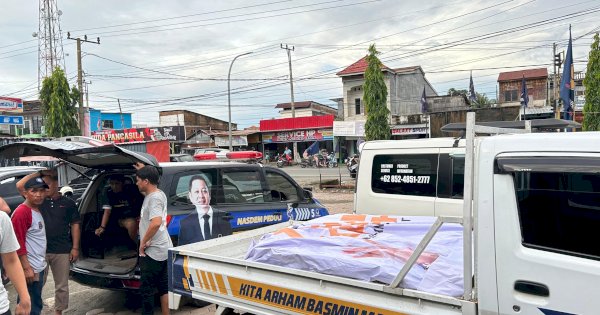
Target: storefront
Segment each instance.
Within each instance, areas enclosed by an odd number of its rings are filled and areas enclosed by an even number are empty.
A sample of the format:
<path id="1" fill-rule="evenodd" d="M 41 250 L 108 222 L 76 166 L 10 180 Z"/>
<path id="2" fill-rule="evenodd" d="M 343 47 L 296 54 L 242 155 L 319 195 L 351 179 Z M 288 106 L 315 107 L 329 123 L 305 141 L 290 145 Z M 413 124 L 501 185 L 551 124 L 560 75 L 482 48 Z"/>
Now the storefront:
<path id="1" fill-rule="evenodd" d="M 334 121 L 333 128 L 333 134 L 335 138 L 335 142 L 340 145 L 340 157 L 342 160 L 351 155 L 358 153 L 358 145 L 362 142 L 364 142 L 365 136 L 365 121 Z"/>
<path id="2" fill-rule="evenodd" d="M 429 137 L 429 128 L 428 124 L 412 124 L 408 125 L 396 125 L 390 126 L 391 132 L 391 139 L 395 140 L 412 139 L 421 138 L 425 138 Z"/>
<path id="3" fill-rule="evenodd" d="M 274 157 L 278 153 L 282 153 L 287 145 L 292 150 L 293 143 L 297 143 L 298 151 L 300 155 L 312 144 L 317 140 L 319 143 L 319 149 L 324 149 L 331 153 L 334 149 L 333 138 L 333 115 L 328 115 L 324 116 L 317 116 L 263 120 L 260 121 L 260 129 L 262 136 L 262 142 L 264 145 L 264 153 Z"/>

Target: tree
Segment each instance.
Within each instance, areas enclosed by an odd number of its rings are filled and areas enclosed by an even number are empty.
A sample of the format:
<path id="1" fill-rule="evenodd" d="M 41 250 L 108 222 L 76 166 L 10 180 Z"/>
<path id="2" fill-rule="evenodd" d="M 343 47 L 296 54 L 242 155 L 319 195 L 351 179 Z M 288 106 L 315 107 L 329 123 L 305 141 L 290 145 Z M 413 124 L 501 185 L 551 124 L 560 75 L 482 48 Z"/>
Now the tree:
<path id="1" fill-rule="evenodd" d="M 390 113 L 387 107 L 387 88 L 384 81 L 382 70 L 382 64 L 377 56 L 379 53 L 376 49 L 373 43 L 369 48 L 369 54 L 366 59 L 368 64 L 365 74 L 365 78 L 363 98 L 367 117 L 365 125 L 365 136 L 367 141 L 374 140 L 385 140 L 390 139 L 389 116 Z"/>
<path id="2" fill-rule="evenodd" d="M 477 92 L 476 93 L 476 103 L 477 107 L 482 108 L 486 107 L 490 107 L 494 102 L 488 98 L 485 94 L 481 94 Z"/>
<path id="3" fill-rule="evenodd" d="M 447 95 L 450 96 L 458 95 L 462 95 L 466 96 L 468 93 L 468 91 L 466 89 L 458 90 L 454 88 L 450 88 L 448 91 Z"/>
<path id="4" fill-rule="evenodd" d="M 582 126 L 584 131 L 600 131 L 600 40 L 599 33 L 596 33 L 591 48 L 589 55 L 586 74 L 583 82 L 585 89 L 585 103 L 583 111 L 584 117 Z"/>
<path id="5" fill-rule="evenodd" d="M 63 70 L 57 67 L 53 72 L 51 76 L 44 79 L 40 93 L 40 98 L 42 105 L 42 110 L 46 135 L 53 137 L 57 137 L 77 135 L 81 135 L 77 119 L 77 109 L 80 92 L 74 86 L 70 91 L 67 79 Z"/>

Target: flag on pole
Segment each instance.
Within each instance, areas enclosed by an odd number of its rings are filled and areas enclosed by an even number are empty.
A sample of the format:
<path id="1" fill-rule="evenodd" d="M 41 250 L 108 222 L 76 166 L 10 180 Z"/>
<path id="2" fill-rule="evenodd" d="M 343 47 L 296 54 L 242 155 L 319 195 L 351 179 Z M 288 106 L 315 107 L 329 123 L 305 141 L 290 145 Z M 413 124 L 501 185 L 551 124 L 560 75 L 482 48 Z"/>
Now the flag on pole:
<path id="1" fill-rule="evenodd" d="M 474 89 L 474 85 L 472 76 L 472 72 L 471 71 L 470 77 L 469 92 L 469 96 L 468 98 L 471 103 L 476 103 L 477 97 L 476 99 L 476 94 Z"/>
<path id="2" fill-rule="evenodd" d="M 572 47 L 571 28 L 569 25 L 569 39 L 567 51 L 564 63 L 563 73 L 560 84 L 560 96 L 563 101 L 563 107 L 564 115 L 566 119 L 570 119 L 570 113 L 573 109 L 574 93 L 574 72 L 572 52 Z"/>
<path id="3" fill-rule="evenodd" d="M 428 104 L 426 98 L 426 90 L 424 85 L 422 96 L 420 101 L 421 103 L 421 111 L 422 113 L 426 113 L 428 110 Z"/>
<path id="4" fill-rule="evenodd" d="M 319 152 L 319 148 L 318 141 L 315 141 L 312 145 L 307 148 L 306 151 L 308 155 L 313 155 L 318 153 Z"/>
<path id="5" fill-rule="evenodd" d="M 527 87 L 526 85 L 526 81 L 523 74 L 522 83 L 522 89 L 520 97 L 521 105 L 525 107 L 525 109 L 528 105 L 529 98 L 528 93 Z"/>

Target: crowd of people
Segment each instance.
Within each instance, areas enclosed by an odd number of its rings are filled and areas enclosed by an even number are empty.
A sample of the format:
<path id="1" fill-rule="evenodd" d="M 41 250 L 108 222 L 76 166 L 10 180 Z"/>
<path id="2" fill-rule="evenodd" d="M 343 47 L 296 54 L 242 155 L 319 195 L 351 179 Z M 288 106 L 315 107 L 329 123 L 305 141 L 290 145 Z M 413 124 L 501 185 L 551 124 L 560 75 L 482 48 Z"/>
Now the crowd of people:
<path id="1" fill-rule="evenodd" d="M 18 295 L 15 310 L 16 315 L 41 314 L 43 306 L 42 291 L 48 275 L 48 270 L 52 272 L 55 284 L 55 297 L 54 314 L 60 314 L 69 307 L 69 289 L 68 284 L 70 264 L 79 259 L 81 227 L 81 221 L 76 203 L 61 194 L 58 189 L 58 176 L 56 170 L 43 170 L 26 176 L 16 183 L 16 187 L 25 199 L 13 212 L 0 197 L 0 253 L 4 272 L 13 285 Z M 136 245 L 140 257 L 142 308 L 142 314 L 154 314 L 154 291 L 158 289 L 162 314 L 168 314 L 167 250 L 173 246 L 166 227 L 167 207 L 166 195 L 158 188 L 159 174 L 155 167 L 136 164 L 136 185 L 140 193 L 144 196 L 143 200 L 130 197 L 137 194 L 123 190 L 123 176 L 110 177 L 109 207 L 105 208 L 101 223 L 96 231 L 96 235 L 102 235 L 112 216 L 118 222 L 119 226 L 127 230 L 132 243 Z M 11 315 L 7 290 L 0 283 L 0 315 Z"/>

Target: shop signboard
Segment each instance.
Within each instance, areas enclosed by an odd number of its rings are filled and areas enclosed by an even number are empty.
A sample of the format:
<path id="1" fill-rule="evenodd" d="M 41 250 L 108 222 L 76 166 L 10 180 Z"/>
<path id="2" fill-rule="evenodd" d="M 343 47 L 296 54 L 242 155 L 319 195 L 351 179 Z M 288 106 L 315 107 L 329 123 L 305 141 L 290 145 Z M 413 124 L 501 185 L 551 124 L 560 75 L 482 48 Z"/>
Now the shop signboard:
<path id="1" fill-rule="evenodd" d="M 232 135 L 232 146 L 247 146 L 248 144 L 247 136 L 239 135 Z M 218 147 L 225 147 L 229 146 L 229 137 L 227 136 L 214 136 L 215 144 Z"/>
<path id="2" fill-rule="evenodd" d="M 22 99 L 6 97 L 0 97 L 0 111 L 3 112 L 9 112 L 22 113 L 23 111 L 23 103 Z"/>
<path id="3" fill-rule="evenodd" d="M 329 140 L 333 140 L 333 131 L 330 129 L 324 129 L 320 130 L 308 130 L 286 131 L 271 133 L 263 133 L 263 143 L 276 143 L 299 142 Z"/>
<path id="4" fill-rule="evenodd" d="M 333 121 L 333 136 L 340 137 L 364 137 L 365 135 L 364 127 L 365 121 Z"/>
<path id="5" fill-rule="evenodd" d="M 23 123 L 23 116 L 6 116 L 0 115 L 0 124 L 7 125 L 22 125 Z"/>
<path id="6" fill-rule="evenodd" d="M 400 125 L 392 126 L 391 129 L 391 134 L 394 135 L 408 135 L 423 134 L 427 134 L 428 130 L 427 126 L 424 124 L 422 125 Z"/>
<path id="7" fill-rule="evenodd" d="M 92 137 L 99 140 L 115 143 L 147 142 L 154 141 L 167 140 L 171 142 L 181 142 L 185 141 L 184 130 L 184 126 L 172 126 L 168 127 L 158 127 L 136 128 L 131 128 L 115 130 L 104 130 L 92 132 Z"/>

